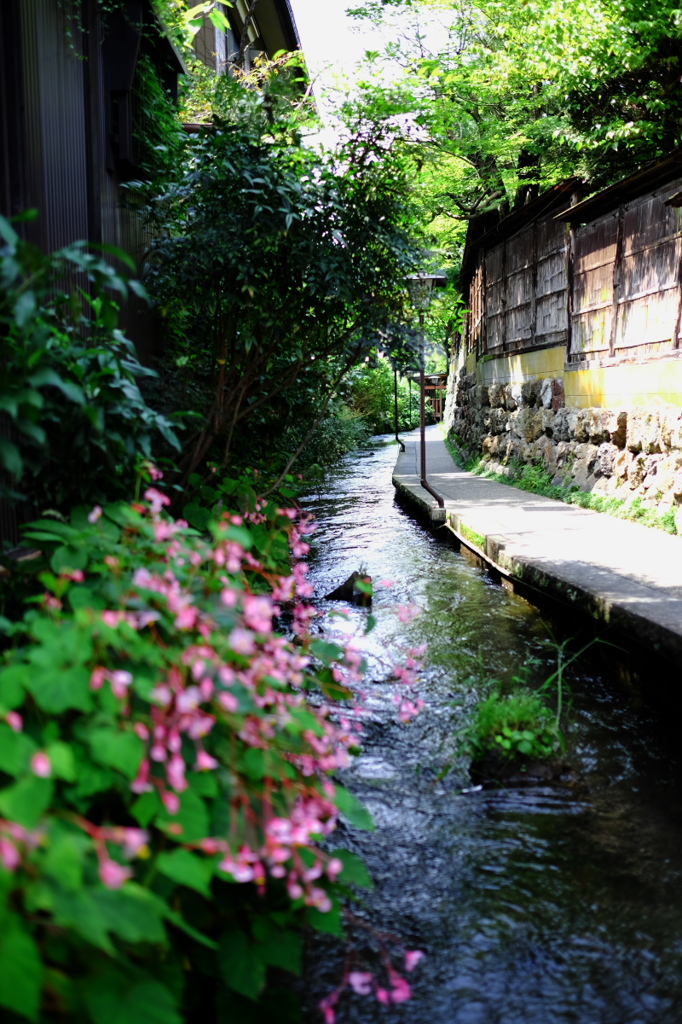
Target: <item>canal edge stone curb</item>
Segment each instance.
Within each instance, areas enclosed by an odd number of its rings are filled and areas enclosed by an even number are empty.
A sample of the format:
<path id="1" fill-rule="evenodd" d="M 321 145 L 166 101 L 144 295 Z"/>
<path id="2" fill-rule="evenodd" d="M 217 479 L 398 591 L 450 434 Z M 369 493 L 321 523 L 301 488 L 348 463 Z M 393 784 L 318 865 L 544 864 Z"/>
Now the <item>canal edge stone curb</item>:
<path id="1" fill-rule="evenodd" d="M 537 522 L 560 511 L 555 557 L 552 553 L 552 530 L 546 526 L 534 538 L 532 526 L 521 533 L 516 522 L 508 535 L 504 530 L 505 503 L 518 519 L 519 504 L 534 505 L 535 496 L 478 477 L 456 467 L 443 444 L 429 437 L 428 480 L 446 501 L 443 510 L 421 486 L 418 472 L 410 472 L 416 454 L 409 443 L 407 452 L 398 456 L 392 479 L 397 494 L 436 528 L 445 527 L 467 548 L 504 577 L 624 633 L 679 666 L 682 662 L 682 572 L 678 575 L 679 586 L 672 588 L 666 580 L 657 588 L 650 578 L 628 577 L 620 562 L 612 568 L 605 564 L 566 557 L 566 535 L 570 534 L 576 551 L 580 551 L 582 537 L 596 532 L 606 524 L 615 531 L 627 527 L 627 540 L 636 545 L 652 545 L 652 562 L 671 551 L 682 561 L 682 540 L 636 524 L 616 521 L 598 513 L 544 499 L 543 509 L 532 509 Z M 463 509 L 461 503 L 448 496 L 447 490 L 466 489 L 475 484 L 475 497 L 468 495 L 465 506 L 479 503 L 480 507 Z M 535 539 L 543 541 L 538 554 L 533 551 Z M 447 455 L 449 468 L 438 450 L 440 446 Z M 500 500 L 500 487 L 506 492 L 507 501 Z M 494 495 L 494 501 L 485 501 L 486 494 Z"/>

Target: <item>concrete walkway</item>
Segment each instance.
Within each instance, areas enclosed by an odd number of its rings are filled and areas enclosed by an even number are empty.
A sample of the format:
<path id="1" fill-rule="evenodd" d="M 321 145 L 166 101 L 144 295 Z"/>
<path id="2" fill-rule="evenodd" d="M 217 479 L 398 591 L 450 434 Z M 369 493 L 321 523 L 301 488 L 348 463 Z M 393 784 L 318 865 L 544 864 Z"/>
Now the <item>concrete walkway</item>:
<path id="1" fill-rule="evenodd" d="M 456 467 L 445 446 L 438 426 L 427 427 L 427 482 L 445 498 L 445 509 L 441 509 L 419 483 L 419 431 L 402 435 L 407 450 L 398 456 L 392 481 L 399 492 L 436 523 L 448 527 L 460 540 L 511 579 L 540 590 L 630 634 L 635 639 L 682 666 L 682 537 L 543 497 L 473 475 Z"/>

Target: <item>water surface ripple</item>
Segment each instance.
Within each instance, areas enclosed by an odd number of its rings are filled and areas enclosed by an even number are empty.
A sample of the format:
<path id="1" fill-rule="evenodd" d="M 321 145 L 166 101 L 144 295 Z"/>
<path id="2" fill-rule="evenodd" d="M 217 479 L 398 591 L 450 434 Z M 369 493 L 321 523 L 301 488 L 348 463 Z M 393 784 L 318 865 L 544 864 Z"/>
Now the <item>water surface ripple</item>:
<path id="1" fill-rule="evenodd" d="M 370 663 L 364 752 L 345 774 L 344 781 L 370 808 L 378 829 L 371 834 L 344 827 L 341 841 L 364 856 L 377 885 L 357 911 L 376 928 L 401 935 L 408 946 L 428 953 L 411 977 L 415 989 L 411 1002 L 390 1009 L 352 993 L 339 1004 L 339 1024 L 373 1022 L 429 1024 L 676 1024 L 682 1022 L 682 825 L 678 761 L 659 715 L 625 692 L 602 650 L 592 650 L 571 676 L 572 704 L 568 757 L 577 775 L 576 784 L 461 792 L 470 787 L 466 762 L 455 758 L 452 772 L 438 780 L 442 767 L 453 760 L 457 733 L 481 690 L 478 660 L 488 677 L 506 679 L 528 666 L 531 680 L 539 684 L 555 666 L 550 631 L 562 625 L 545 621 L 534 607 L 490 579 L 483 569 L 424 529 L 395 503 L 391 479 L 396 450 L 384 437 L 362 453 L 349 456 L 304 503 L 319 519 L 310 573 L 318 595 L 326 593 L 362 564 L 375 580 L 376 630 L 362 642 Z M 410 724 L 397 723 L 390 666 L 399 651 L 428 642 L 427 666 L 418 684 L 426 709 Z M 345 951 L 336 942 L 322 937 L 312 943 L 307 962 L 310 1020 L 319 1019 L 315 1003 L 337 983 Z M 331 636 L 361 635 L 367 612 L 354 608 L 346 621 L 327 619 L 324 628 Z M 421 614 L 407 626 L 398 621 L 397 605 L 418 605 Z M 317 602 L 328 613 L 331 603 Z"/>

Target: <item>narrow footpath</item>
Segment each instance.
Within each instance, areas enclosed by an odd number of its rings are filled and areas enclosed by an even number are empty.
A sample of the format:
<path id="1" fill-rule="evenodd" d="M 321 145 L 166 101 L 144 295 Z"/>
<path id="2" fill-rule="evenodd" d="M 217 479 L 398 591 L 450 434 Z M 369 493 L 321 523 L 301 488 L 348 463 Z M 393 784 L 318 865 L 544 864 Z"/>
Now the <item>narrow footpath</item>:
<path id="1" fill-rule="evenodd" d="M 533 494 L 458 469 L 444 443 L 438 426 L 426 430 L 426 465 L 428 482 L 445 500 L 444 510 L 420 485 L 419 430 L 403 435 L 406 451 L 398 455 L 392 481 L 400 495 L 427 515 L 435 527 L 441 524 L 505 576 L 588 613 L 603 622 L 627 632 L 633 638 L 682 667 L 682 537 Z"/>

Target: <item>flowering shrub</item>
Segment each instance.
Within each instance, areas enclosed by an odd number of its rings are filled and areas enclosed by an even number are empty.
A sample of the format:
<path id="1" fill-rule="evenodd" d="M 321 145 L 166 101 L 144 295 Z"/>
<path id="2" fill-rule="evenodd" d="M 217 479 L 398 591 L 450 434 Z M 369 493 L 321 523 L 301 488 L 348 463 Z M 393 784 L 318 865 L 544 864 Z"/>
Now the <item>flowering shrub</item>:
<path id="1" fill-rule="evenodd" d="M 304 923 L 333 934 L 342 934 L 340 894 L 370 882 L 362 862 L 347 851 L 322 851 L 318 844 L 333 832 L 340 811 L 358 827 L 372 828 L 369 813 L 327 773 L 345 765 L 359 740 L 352 718 L 330 708 L 359 680 L 363 667 L 358 652 L 310 636 L 311 586 L 306 582 L 309 520 L 296 510 L 260 504 L 244 516 L 226 513 L 211 528 L 211 538 L 164 513 L 167 496 L 151 486 L 140 504 L 76 509 L 68 524 L 45 519 L 32 524 L 25 536 L 41 548 L 40 585 L 21 621 L 2 624 L 11 644 L 0 670 L 0 901 L 2 908 L 0 999 L 1 1007 L 30 1020 L 88 1020 L 98 1024 L 175 1024 L 188 1019 L 266 1019 L 262 1006 L 249 1018 L 244 1009 L 262 995 L 269 967 L 298 972 Z M 323 690 L 325 702 L 313 708 L 304 695 L 312 687 Z M 285 1020 L 286 997 L 270 990 L 280 1020 Z"/>

